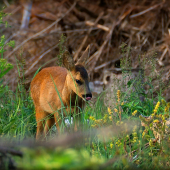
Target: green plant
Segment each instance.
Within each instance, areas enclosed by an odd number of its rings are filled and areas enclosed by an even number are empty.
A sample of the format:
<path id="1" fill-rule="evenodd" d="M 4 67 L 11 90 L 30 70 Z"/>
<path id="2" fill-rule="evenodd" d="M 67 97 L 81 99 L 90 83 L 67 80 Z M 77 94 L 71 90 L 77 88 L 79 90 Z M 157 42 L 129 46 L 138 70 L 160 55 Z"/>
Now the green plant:
<path id="1" fill-rule="evenodd" d="M 26 148 L 21 148 L 24 153 L 24 157 L 22 158 L 17 159 L 17 163 L 19 168 L 24 169 L 72 169 L 98 169 L 103 162 L 104 164 L 104 158 L 98 158 L 95 156 L 91 157 L 91 156 L 87 150 L 83 149 L 79 149 L 79 150 L 71 148 L 67 148 L 67 149 L 62 148 L 46 149 L 42 147 L 34 148 L 35 149 L 28 148 L 24 147 Z"/>
<path id="2" fill-rule="evenodd" d="M 59 41 L 59 54 L 57 55 L 58 61 L 57 63 L 60 67 L 62 64 L 62 56 L 66 49 L 65 45 L 66 41 L 66 36 L 63 34 L 62 34 Z"/>
<path id="3" fill-rule="evenodd" d="M 6 63 L 8 62 L 4 59 L 0 59 L 0 79 L 4 77 L 3 76 L 9 72 L 13 67 L 13 65 L 9 63 Z"/>
<path id="4" fill-rule="evenodd" d="M 170 141 L 169 134 L 169 124 L 168 126 L 170 104 L 163 100 L 161 89 L 155 98 L 154 91 L 153 79 L 160 78 L 154 74 L 155 62 L 155 53 L 151 55 L 150 59 L 139 60 L 140 66 L 143 67 L 150 64 L 150 75 L 146 77 L 144 72 L 144 80 L 142 83 L 139 79 L 131 78 L 133 72 L 129 71 L 132 66 L 130 55 L 133 49 L 129 47 L 128 48 L 125 43 L 121 45 L 121 50 L 124 56 L 129 55 L 129 57 L 122 59 L 121 66 L 123 70 L 123 74 L 122 78 L 124 85 L 122 89 L 127 89 L 122 92 L 120 85 L 115 94 L 116 103 L 113 103 L 113 110 L 109 107 L 104 106 L 103 93 L 99 96 L 95 104 L 87 103 L 85 110 L 80 112 L 82 116 L 80 121 L 82 133 L 85 131 L 92 135 L 77 146 L 73 147 L 72 149 L 56 147 L 57 148 L 47 149 L 42 147 L 34 148 L 16 146 L 18 149 L 22 151 L 24 155 L 23 158 L 17 158 L 15 159 L 17 167 L 21 168 L 52 169 L 60 168 L 67 169 L 65 168 L 76 169 L 99 168 L 103 163 L 105 168 L 122 169 L 126 169 L 143 168 L 147 169 L 152 168 L 169 168 L 170 149 L 169 148 Z M 25 63 L 22 54 L 18 60 L 17 58 L 18 75 L 19 73 L 17 89 L 14 92 L 9 89 L 8 85 L 2 85 L 3 78 L 13 66 L 4 59 L 0 58 L 0 76 L 1 80 L 0 93 L 0 134 L 2 138 L 20 141 L 29 137 L 34 138 L 36 126 L 33 103 L 30 96 L 26 91 L 23 85 L 25 81 L 24 74 Z M 61 65 L 61 57 L 65 49 L 64 45 L 66 38 L 62 36 L 59 45 L 59 65 Z M 2 58 L 5 50 L 5 37 L 2 35 L 0 43 L 1 56 Z M 67 126 L 63 119 L 61 131 L 64 133 Z M 139 88 L 141 84 L 147 88 L 145 92 Z M 69 113 L 67 118 L 71 123 L 71 117 Z M 144 97 L 144 101 L 140 100 L 140 96 Z M 49 138 L 55 138 L 50 133 Z M 14 45 L 14 43 L 12 42 L 6 45 Z M 67 134 L 73 131 L 67 130 Z M 52 131 L 56 131 L 55 127 Z"/>
<path id="5" fill-rule="evenodd" d="M 31 136 L 35 128 L 34 122 L 35 122 L 33 114 L 33 109 L 30 97 L 29 96 L 24 89 L 23 85 L 24 81 L 24 72 L 21 77 L 20 73 L 24 70 L 23 67 L 23 63 L 18 63 L 18 70 L 19 75 L 20 79 L 23 76 L 23 78 L 19 80 L 19 82 L 17 88 L 15 92 L 11 91 L 8 85 L 4 85 L 3 82 L 4 77 L 13 67 L 13 65 L 7 62 L 8 61 L 2 57 L 4 57 L 4 53 L 6 50 L 6 46 L 13 47 L 14 47 L 15 43 L 14 41 L 10 41 L 9 43 L 6 43 L 5 37 L 3 34 L 0 39 L 0 52 L 1 56 L 0 61 L 0 101 L 1 99 L 0 108 L 0 132 L 1 136 L 10 138 L 13 137 L 18 139 L 22 139 L 25 138 L 25 135 Z M 7 15 L 2 12 L 0 12 L 0 23 L 5 24 L 7 27 L 7 22 L 3 22 L 2 18 Z M 20 66 L 21 69 L 19 69 Z"/>

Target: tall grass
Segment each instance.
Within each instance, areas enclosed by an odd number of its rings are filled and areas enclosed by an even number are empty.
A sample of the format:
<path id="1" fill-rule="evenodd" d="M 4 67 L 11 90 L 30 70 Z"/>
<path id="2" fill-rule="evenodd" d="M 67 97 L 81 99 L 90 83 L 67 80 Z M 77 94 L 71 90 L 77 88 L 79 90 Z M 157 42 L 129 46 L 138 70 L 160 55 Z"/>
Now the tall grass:
<path id="1" fill-rule="evenodd" d="M 33 136 L 35 132 L 35 126 L 36 126 L 34 113 L 34 109 L 32 101 L 29 95 L 24 88 L 22 82 L 23 81 L 19 79 L 17 87 L 15 92 L 11 91 L 8 85 L 5 85 L 5 86 L 1 84 L 1 93 L 0 98 L 1 102 L 0 109 L 0 132 L 2 136 L 10 137 L 14 137 L 18 139 L 23 139 L 27 136 Z"/>

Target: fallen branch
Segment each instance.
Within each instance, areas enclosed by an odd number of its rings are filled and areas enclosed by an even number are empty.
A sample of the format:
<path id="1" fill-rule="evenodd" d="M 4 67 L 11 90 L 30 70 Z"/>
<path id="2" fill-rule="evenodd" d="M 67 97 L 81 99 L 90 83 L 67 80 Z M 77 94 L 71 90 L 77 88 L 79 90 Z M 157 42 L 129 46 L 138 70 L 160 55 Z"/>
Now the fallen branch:
<path id="1" fill-rule="evenodd" d="M 23 3 L 24 8 L 23 12 L 22 23 L 20 29 L 27 29 L 29 24 L 31 12 L 32 6 L 32 0 L 27 0 L 27 1 Z"/>
<path id="2" fill-rule="evenodd" d="M 55 45 L 49 49 L 39 56 L 37 60 L 25 71 L 25 76 L 29 74 L 30 70 L 35 67 L 36 63 L 37 65 L 39 61 L 47 54 L 57 47 L 58 47 L 59 44 L 57 44 Z"/>
<path id="3" fill-rule="evenodd" d="M 164 66 L 164 65 L 162 61 L 165 55 L 168 51 L 168 47 L 166 47 L 163 52 L 160 58 L 159 60 L 158 58 L 158 63 L 160 66 Z"/>
<path id="4" fill-rule="evenodd" d="M 94 69 L 95 65 L 99 58 L 105 46 L 110 40 L 113 32 L 116 26 L 120 24 L 120 22 L 133 10 L 131 9 L 127 11 L 119 18 L 120 19 L 116 22 L 113 22 L 112 27 L 107 36 L 105 41 L 104 41 L 102 45 L 98 51 L 98 52 L 91 56 L 87 62 L 87 63 L 91 60 L 93 60 L 90 58 L 94 58 L 94 56 L 96 61 L 92 63 L 91 70 L 89 71 L 92 71 Z"/>
<path id="5" fill-rule="evenodd" d="M 30 40 L 36 37 L 37 37 L 42 34 L 55 25 L 60 21 L 69 13 L 70 13 L 71 10 L 75 7 L 76 3 L 76 1 L 71 7 L 62 17 L 58 19 L 50 25 L 41 31 L 37 33 L 23 41 L 23 42 L 13 49 L 13 51 L 9 53 L 6 57 L 8 60 L 9 55 L 10 56 L 22 46 Z"/>
<path id="6" fill-rule="evenodd" d="M 134 18 L 144 14 L 156 8 L 164 3 L 164 2 L 157 4 L 153 6 L 152 6 L 149 8 L 136 14 L 131 15 L 130 18 Z"/>
<path id="7" fill-rule="evenodd" d="M 88 32 L 84 39 L 83 40 L 79 48 L 74 56 L 74 60 L 77 60 L 79 54 L 82 50 L 83 47 L 87 40 L 90 33 L 91 32 L 93 27 L 91 27 Z M 97 23 L 101 18 L 103 16 L 104 12 L 102 12 L 98 17 L 94 23 L 95 26 Z"/>
<path id="8" fill-rule="evenodd" d="M 46 33 L 40 36 L 34 38 L 32 38 L 36 40 L 44 37 L 47 36 L 55 34 L 63 34 L 68 33 L 81 32 L 89 31 L 89 29 L 85 28 L 87 29 L 78 29 L 70 30 L 62 31 L 57 29 L 53 30 L 49 33 Z M 94 27 L 93 26 L 92 30 L 97 30 L 100 28 Z"/>
<path id="9" fill-rule="evenodd" d="M 85 24 L 89 26 L 96 26 L 96 27 L 108 32 L 109 31 L 111 30 L 107 27 L 100 24 L 97 24 L 97 25 L 94 23 L 90 21 L 85 21 Z"/>
<path id="10" fill-rule="evenodd" d="M 3 153 L 9 153 L 9 154 L 21 157 L 23 156 L 22 152 L 14 150 L 14 149 L 4 147 L 0 147 L 0 152 Z"/>
<path id="11" fill-rule="evenodd" d="M 8 8 L 10 5 L 7 0 L 3 0 L 4 3 Z"/>

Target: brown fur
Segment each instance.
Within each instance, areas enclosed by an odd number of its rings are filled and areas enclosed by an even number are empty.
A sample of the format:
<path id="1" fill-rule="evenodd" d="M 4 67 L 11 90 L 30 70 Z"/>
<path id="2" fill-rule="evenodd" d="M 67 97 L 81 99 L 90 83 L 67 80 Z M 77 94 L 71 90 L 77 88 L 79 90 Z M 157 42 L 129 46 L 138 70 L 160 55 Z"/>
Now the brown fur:
<path id="1" fill-rule="evenodd" d="M 91 94 L 89 87 L 88 75 L 84 67 L 80 62 L 75 66 L 74 61 L 71 56 L 67 51 L 63 56 L 63 63 L 65 67 L 51 67 L 43 69 L 35 76 L 31 83 L 31 96 L 33 100 L 35 108 L 36 114 L 37 128 L 36 139 L 38 139 L 42 136 L 45 136 L 50 128 L 56 123 L 57 130 L 60 132 L 59 126 L 61 121 L 60 114 L 59 110 L 62 108 L 62 104 L 58 95 L 57 90 L 58 90 L 64 106 L 69 114 L 70 108 L 74 109 L 77 105 L 76 109 L 78 113 L 78 107 L 83 108 L 85 103 L 82 95 Z M 75 80 L 77 79 L 82 82 L 82 85 L 78 85 Z M 88 51 L 88 47 L 82 56 L 85 60 L 85 55 Z M 76 106 L 75 104 L 76 98 L 78 98 Z M 70 98 L 71 100 L 71 107 L 70 104 Z M 87 59 L 87 54 L 86 57 Z M 49 119 L 44 119 L 47 118 Z"/>

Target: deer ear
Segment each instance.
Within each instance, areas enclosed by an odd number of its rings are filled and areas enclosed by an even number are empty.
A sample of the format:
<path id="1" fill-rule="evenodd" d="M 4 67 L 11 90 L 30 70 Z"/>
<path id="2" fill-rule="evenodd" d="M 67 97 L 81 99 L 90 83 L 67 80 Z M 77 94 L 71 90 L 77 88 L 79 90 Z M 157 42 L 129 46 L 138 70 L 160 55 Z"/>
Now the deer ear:
<path id="1" fill-rule="evenodd" d="M 80 64 L 84 66 L 85 65 L 87 60 L 89 56 L 90 49 L 90 45 L 88 45 L 86 49 L 83 53 L 81 57 L 79 59 L 76 64 Z"/>
<path id="2" fill-rule="evenodd" d="M 68 52 L 70 51 L 65 51 L 63 55 L 63 59 L 62 57 L 63 62 L 62 60 L 64 66 L 66 69 L 71 71 L 75 69 L 75 63 L 70 53 Z"/>

